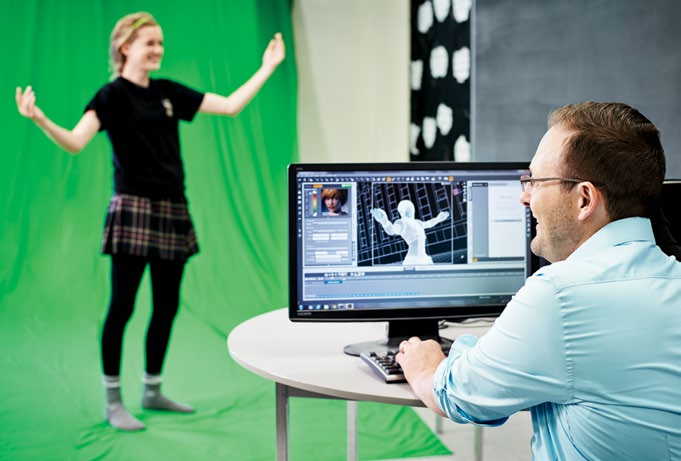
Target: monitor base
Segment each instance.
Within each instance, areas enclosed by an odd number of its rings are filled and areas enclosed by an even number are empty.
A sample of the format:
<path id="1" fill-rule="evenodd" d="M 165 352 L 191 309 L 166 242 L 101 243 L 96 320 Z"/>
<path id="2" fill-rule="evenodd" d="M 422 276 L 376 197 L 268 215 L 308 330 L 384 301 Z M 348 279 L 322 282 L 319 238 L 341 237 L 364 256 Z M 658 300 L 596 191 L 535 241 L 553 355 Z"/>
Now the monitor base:
<path id="1" fill-rule="evenodd" d="M 363 352 L 381 352 L 391 350 L 398 350 L 399 344 L 403 341 L 415 336 L 423 340 L 431 339 L 437 341 L 443 347 L 451 347 L 452 341 L 439 335 L 439 320 L 394 320 L 388 322 L 386 334 L 384 338 L 371 341 L 355 343 L 344 346 L 343 350 L 347 355 L 358 356 Z"/>

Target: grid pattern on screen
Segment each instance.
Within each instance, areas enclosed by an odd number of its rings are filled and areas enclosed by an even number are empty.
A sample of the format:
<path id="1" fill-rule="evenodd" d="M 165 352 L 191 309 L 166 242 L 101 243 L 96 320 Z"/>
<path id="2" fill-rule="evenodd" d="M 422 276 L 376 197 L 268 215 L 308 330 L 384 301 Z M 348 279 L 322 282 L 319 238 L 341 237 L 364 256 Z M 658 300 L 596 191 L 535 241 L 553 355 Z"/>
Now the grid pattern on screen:
<path id="1" fill-rule="evenodd" d="M 358 266 L 369 266 L 391 264 L 401 264 L 408 250 L 406 242 L 398 235 L 391 236 L 386 233 L 370 213 L 371 209 L 380 208 L 385 211 L 391 223 L 401 218 L 397 210 L 398 203 L 403 200 L 410 200 L 415 206 L 415 218 L 425 221 L 435 218 L 442 210 L 451 213 L 448 219 L 426 230 L 426 253 L 433 258 L 433 263 L 462 263 L 466 261 L 466 203 L 464 189 L 461 184 L 423 183 L 403 183 L 383 182 L 379 183 L 359 182 L 358 187 Z"/>

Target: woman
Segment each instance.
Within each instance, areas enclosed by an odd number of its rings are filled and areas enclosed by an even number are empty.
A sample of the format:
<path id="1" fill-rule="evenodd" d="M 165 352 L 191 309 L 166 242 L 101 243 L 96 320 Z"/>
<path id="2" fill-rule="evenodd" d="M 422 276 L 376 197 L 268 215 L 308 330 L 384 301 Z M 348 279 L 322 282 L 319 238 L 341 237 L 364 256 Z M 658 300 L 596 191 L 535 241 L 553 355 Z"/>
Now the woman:
<path id="1" fill-rule="evenodd" d="M 76 154 L 83 150 L 99 131 L 106 131 L 112 146 L 114 165 L 114 194 L 109 205 L 102 243 L 102 253 L 111 255 L 111 299 L 102 330 L 101 349 L 103 378 L 106 394 L 106 418 L 112 426 L 122 430 L 134 431 L 144 429 L 144 425 L 127 411 L 122 403 L 120 391 L 120 367 L 123 333 L 134 308 L 134 303 L 144 269 L 149 264 L 152 284 L 153 310 L 146 337 L 146 353 L 142 407 L 149 409 L 192 413 L 193 408 L 166 398 L 160 391 L 162 369 L 173 324 L 179 305 L 180 286 L 185 264 L 190 257 L 199 251 L 184 191 L 184 172 L 180 154 L 178 127 L 180 120 L 191 121 L 197 112 L 233 116 L 239 113 L 257 93 L 285 57 L 285 48 L 280 34 L 276 34 L 265 50 L 261 66 L 248 81 L 227 97 L 212 93 L 201 93 L 171 80 L 150 78 L 150 73 L 159 69 L 164 52 L 163 30 L 149 13 L 139 12 L 122 17 L 113 28 L 110 43 L 110 56 L 115 78 L 100 89 L 86 107 L 84 114 L 74 128 L 69 130 L 51 121 L 36 104 L 36 95 L 30 86 L 16 89 L 16 100 L 20 114 L 32 120 L 55 143 L 70 153 Z"/>
<path id="2" fill-rule="evenodd" d="M 347 191 L 333 188 L 335 189 L 322 189 L 322 198 L 327 211 L 322 214 L 325 216 L 344 216 L 348 214 L 341 208 L 347 200 Z"/>

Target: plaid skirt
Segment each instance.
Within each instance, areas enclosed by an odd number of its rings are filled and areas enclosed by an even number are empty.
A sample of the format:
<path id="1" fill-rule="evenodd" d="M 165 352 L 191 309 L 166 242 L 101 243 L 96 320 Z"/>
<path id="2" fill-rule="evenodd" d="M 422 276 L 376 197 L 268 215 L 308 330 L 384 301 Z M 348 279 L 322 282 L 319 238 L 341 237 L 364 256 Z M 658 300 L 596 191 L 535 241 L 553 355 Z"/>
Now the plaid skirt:
<path id="1" fill-rule="evenodd" d="M 146 257 L 150 259 L 177 260 L 185 260 L 199 251 L 196 237 L 186 201 L 170 200 L 166 199 L 158 200 L 126 194 L 115 194 L 110 201 L 105 222 L 101 250 L 103 254 L 122 254 Z"/>

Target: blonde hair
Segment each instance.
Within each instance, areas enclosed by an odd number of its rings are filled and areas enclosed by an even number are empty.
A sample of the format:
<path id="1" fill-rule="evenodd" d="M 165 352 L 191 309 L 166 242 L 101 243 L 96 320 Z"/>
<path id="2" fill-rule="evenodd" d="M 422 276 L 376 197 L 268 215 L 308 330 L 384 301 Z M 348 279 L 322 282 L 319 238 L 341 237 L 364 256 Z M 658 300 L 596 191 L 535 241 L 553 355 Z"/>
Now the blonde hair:
<path id="1" fill-rule="evenodd" d="M 158 26 L 158 24 L 152 15 L 146 12 L 138 12 L 129 14 L 118 20 L 112 31 L 110 39 L 110 65 L 114 78 L 120 75 L 124 66 L 126 58 L 121 52 L 121 48 L 124 44 L 132 42 L 137 36 L 137 32 L 141 27 L 152 26 Z"/>

